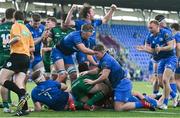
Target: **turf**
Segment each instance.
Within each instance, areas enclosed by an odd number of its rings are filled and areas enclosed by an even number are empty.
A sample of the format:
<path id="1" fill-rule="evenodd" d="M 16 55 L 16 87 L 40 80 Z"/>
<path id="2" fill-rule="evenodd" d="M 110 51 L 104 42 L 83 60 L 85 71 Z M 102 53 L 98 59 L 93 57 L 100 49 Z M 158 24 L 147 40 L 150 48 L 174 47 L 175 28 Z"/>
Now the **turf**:
<path id="1" fill-rule="evenodd" d="M 164 111 L 162 110 L 158 110 L 154 112 L 143 109 L 139 110 L 135 110 L 128 112 L 116 112 L 112 110 L 106 110 L 90 111 L 77 111 L 73 112 L 67 111 L 63 111 L 57 112 L 49 110 L 45 110 L 41 112 L 33 112 L 28 115 L 28 117 L 152 117 L 169 117 L 167 118 L 178 117 L 176 118 L 180 117 L 180 107 L 178 108 L 172 108 L 170 102 L 170 106 L 169 109 Z M 151 93 L 152 87 L 153 86 L 149 83 L 145 82 L 133 82 L 134 90 L 134 91 L 138 91 L 142 92 Z M 12 117 L 13 114 L 4 113 L 3 114 L 2 109 L 0 109 L 0 117 Z M 35 85 L 32 83 L 28 83 L 28 86 L 27 86 L 29 93 L 30 93 L 32 89 Z M 18 99 L 16 98 L 18 97 L 14 94 L 12 94 L 13 101 L 14 100 Z M 32 109 L 33 105 L 32 102 L 33 101 L 29 100 L 29 105 Z"/>

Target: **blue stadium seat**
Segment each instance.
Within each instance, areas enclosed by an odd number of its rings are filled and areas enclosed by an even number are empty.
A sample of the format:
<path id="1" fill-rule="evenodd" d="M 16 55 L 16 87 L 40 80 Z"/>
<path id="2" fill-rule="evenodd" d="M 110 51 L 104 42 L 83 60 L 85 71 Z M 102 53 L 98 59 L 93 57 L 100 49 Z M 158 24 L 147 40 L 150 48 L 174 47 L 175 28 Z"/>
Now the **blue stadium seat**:
<path id="1" fill-rule="evenodd" d="M 143 53 L 136 50 L 135 47 L 138 45 L 143 45 L 144 43 L 145 38 L 148 33 L 148 30 L 146 26 L 125 25 L 121 25 L 113 24 L 110 26 L 109 26 L 106 24 L 99 27 L 99 32 L 103 34 L 105 34 L 106 31 L 110 31 L 109 32 L 117 41 L 118 42 L 126 48 L 129 49 L 129 54 L 128 59 L 134 61 L 134 63 L 138 64 L 138 65 L 142 70 L 147 72 L 149 61 L 150 57 L 149 54 Z M 136 36 L 134 36 L 135 34 L 136 32 Z"/>

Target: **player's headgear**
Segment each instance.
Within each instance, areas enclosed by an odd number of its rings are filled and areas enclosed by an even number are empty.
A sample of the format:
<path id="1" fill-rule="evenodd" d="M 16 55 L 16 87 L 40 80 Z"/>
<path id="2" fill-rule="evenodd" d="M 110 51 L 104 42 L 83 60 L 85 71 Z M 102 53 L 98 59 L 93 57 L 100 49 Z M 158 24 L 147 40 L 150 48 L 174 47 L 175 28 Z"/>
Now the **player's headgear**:
<path id="1" fill-rule="evenodd" d="M 157 15 L 156 17 L 155 15 L 155 20 L 157 20 L 159 22 L 163 21 L 165 18 L 165 16 L 163 15 Z"/>

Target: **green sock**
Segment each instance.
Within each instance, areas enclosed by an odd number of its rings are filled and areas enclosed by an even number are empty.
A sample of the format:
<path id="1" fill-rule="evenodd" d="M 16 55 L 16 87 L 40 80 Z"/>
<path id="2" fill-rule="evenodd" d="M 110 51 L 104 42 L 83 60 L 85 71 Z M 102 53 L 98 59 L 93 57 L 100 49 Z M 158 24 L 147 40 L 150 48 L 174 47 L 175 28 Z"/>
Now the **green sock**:
<path id="1" fill-rule="evenodd" d="M 92 105 L 96 102 L 102 99 L 103 97 L 104 99 L 104 95 L 103 92 L 99 91 L 100 92 L 95 93 L 92 98 L 87 101 L 87 104 L 91 106 Z"/>
<path id="2" fill-rule="evenodd" d="M 79 101 L 75 101 L 75 105 L 77 109 L 83 109 L 83 103 Z"/>
<path id="3" fill-rule="evenodd" d="M 3 102 L 3 107 L 5 108 L 9 108 L 9 105 L 7 101 L 5 102 Z"/>
<path id="4" fill-rule="evenodd" d="M 8 103 L 12 104 L 10 103 L 12 103 L 11 98 L 11 92 L 12 91 L 8 90 Z"/>

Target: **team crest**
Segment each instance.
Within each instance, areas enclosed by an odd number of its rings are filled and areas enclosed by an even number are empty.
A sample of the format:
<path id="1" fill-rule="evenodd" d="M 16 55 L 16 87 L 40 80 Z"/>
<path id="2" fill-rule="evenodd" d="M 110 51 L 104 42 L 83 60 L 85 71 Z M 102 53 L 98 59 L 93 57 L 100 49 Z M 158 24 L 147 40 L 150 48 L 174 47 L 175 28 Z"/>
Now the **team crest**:
<path id="1" fill-rule="evenodd" d="M 169 36 L 169 34 L 167 32 L 165 35 L 165 38 L 168 38 Z"/>
<path id="2" fill-rule="evenodd" d="M 43 33 L 42 29 L 39 29 L 40 34 L 42 31 Z"/>
<path id="3" fill-rule="evenodd" d="M 12 65 L 12 63 L 11 62 L 7 62 L 6 67 L 11 67 Z"/>
<path id="4" fill-rule="evenodd" d="M 114 96 L 114 100 L 116 100 L 116 96 Z"/>
<path id="5" fill-rule="evenodd" d="M 106 67 L 107 63 L 105 62 L 103 62 L 101 67 L 103 68 Z"/>
<path id="6" fill-rule="evenodd" d="M 163 38 L 160 38 L 161 43 L 163 40 Z"/>

